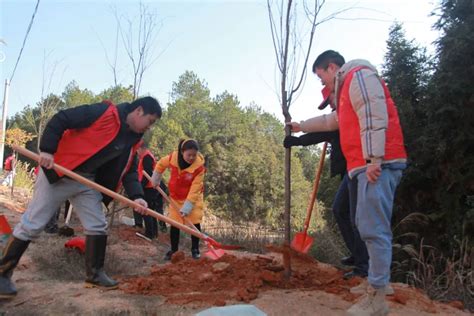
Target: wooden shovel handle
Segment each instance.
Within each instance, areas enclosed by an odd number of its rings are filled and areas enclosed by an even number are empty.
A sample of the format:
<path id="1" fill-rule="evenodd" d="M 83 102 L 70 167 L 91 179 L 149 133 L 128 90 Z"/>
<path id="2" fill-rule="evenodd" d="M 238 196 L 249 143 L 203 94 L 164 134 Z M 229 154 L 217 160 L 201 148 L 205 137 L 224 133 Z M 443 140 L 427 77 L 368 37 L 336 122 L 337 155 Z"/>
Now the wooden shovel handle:
<path id="1" fill-rule="evenodd" d="M 304 225 L 304 232 L 306 233 L 309 227 L 309 225 L 314 205 L 317 195 L 319 187 L 321 175 L 322 174 L 325 158 L 327 147 L 327 142 L 325 142 L 323 146 L 321 155 L 318 167 L 316 173 L 312 191 L 309 204 L 308 203 L 307 214 L 306 219 Z"/>
<path id="2" fill-rule="evenodd" d="M 66 168 L 54 163 L 53 168 L 58 171 L 67 176 L 89 187 L 107 195 L 133 208 L 142 208 L 143 206 L 138 203 L 131 200 L 121 195 L 98 184 Z M 146 210 L 146 214 L 156 218 L 184 231 L 187 233 L 192 235 L 201 239 L 205 239 L 205 237 L 202 233 L 198 233 L 189 227 L 173 220 L 152 210 L 148 208 Z M 31 159 L 35 160 L 39 162 L 39 155 L 30 151 L 27 149 L 16 145 L 12 145 L 12 149 Z"/>

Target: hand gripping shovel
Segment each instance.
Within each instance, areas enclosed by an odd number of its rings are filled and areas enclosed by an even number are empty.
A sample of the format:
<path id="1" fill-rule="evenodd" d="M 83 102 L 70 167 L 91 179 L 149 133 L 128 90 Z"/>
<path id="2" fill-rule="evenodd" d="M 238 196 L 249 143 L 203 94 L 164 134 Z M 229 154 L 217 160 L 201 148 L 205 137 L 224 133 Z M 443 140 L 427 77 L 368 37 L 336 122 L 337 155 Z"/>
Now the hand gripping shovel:
<path id="1" fill-rule="evenodd" d="M 133 208 L 140 209 L 144 207 L 138 203 L 131 200 L 92 181 L 79 175 L 76 173 L 68 169 L 57 164 L 53 164 L 53 168 L 63 174 L 85 185 L 109 196 Z M 198 233 L 191 228 L 173 220 L 152 210 L 147 207 L 145 216 L 146 215 L 154 217 L 171 225 L 187 233 L 209 242 L 214 247 L 220 249 L 227 249 L 231 250 L 236 249 L 241 249 L 241 246 L 224 245 L 201 233 Z M 25 156 L 36 161 L 39 161 L 39 155 L 17 145 L 10 146 L 16 151 Z"/>
<path id="2" fill-rule="evenodd" d="M 327 146 L 327 142 L 325 142 L 322 151 L 321 156 L 315 178 L 312 192 L 309 203 L 307 209 L 307 214 L 306 219 L 304 225 L 304 231 L 296 233 L 294 238 L 291 243 L 291 247 L 295 250 L 302 253 L 307 253 L 312 245 L 314 241 L 312 237 L 308 236 L 307 232 L 309 227 L 311 217 L 314 204 L 317 194 L 325 158 Z"/>
<path id="3" fill-rule="evenodd" d="M 187 217 L 183 217 L 184 220 L 188 226 L 189 226 L 196 232 L 203 235 L 204 238 L 200 238 L 205 241 L 208 251 L 203 255 L 213 260 L 217 260 L 225 254 L 225 251 L 221 249 L 216 249 L 209 241 L 210 237 L 200 232 L 197 228 Z M 154 188 L 163 196 L 166 201 L 172 205 L 175 209 L 179 210 L 179 206 L 163 191 L 159 185 Z M 145 171 L 143 171 L 143 175 L 147 178 L 150 183 L 152 183 L 152 180 L 149 174 Z"/>

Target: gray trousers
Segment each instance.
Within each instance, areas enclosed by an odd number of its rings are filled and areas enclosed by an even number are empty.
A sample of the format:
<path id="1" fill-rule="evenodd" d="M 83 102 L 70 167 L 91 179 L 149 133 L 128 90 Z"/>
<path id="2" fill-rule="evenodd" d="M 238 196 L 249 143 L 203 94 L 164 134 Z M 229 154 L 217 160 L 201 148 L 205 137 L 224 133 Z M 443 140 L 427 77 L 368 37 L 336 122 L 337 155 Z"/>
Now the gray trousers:
<path id="1" fill-rule="evenodd" d="M 64 201 L 69 199 L 84 228 L 85 235 L 106 235 L 107 224 L 105 215 L 102 209 L 102 197 L 99 192 L 69 178 L 62 178 L 53 184 L 49 183 L 41 167 L 35 185 L 32 199 L 20 222 L 14 228 L 13 235 L 17 238 L 26 241 L 36 238 L 42 232 L 49 221 Z"/>

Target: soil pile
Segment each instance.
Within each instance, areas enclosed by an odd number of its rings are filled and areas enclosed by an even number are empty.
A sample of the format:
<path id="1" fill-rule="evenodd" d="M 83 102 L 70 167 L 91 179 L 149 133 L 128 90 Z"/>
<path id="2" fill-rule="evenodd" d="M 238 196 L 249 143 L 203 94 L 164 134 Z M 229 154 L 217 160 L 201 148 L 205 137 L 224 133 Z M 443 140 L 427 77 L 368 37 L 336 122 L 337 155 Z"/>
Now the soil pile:
<path id="1" fill-rule="evenodd" d="M 248 302 L 256 298 L 259 292 L 274 289 L 303 289 L 320 290 L 341 296 L 344 300 L 352 301 L 357 297 L 349 292 L 350 287 L 354 286 L 361 282 L 361 278 L 348 281 L 342 280 L 342 272 L 332 267 L 321 263 L 310 257 L 292 252 L 292 276 L 287 283 L 284 278 L 284 268 L 281 262 L 281 256 L 277 253 L 247 256 L 227 254 L 215 261 L 205 258 L 198 260 L 187 258 L 176 253 L 173 257 L 183 258 L 179 260 L 172 260 L 171 264 L 152 267 L 151 272 L 149 276 L 124 279 L 120 288 L 127 293 L 151 295 L 162 295 L 171 303 L 180 304 L 193 303 L 197 304 L 221 306 L 226 304 L 226 301 L 243 301 Z"/>

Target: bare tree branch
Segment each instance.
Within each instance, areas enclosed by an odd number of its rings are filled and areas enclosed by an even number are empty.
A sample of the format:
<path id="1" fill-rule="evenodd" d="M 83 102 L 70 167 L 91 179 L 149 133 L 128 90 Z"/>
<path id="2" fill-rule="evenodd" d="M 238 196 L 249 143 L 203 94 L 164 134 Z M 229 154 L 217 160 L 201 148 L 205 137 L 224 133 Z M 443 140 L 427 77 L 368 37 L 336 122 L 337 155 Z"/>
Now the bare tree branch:
<path id="1" fill-rule="evenodd" d="M 130 18 L 120 17 L 116 13 L 115 15 L 119 31 L 126 54 L 132 66 L 133 84 L 133 97 L 138 98 L 145 73 L 164 51 L 161 51 L 156 57 L 154 51 L 157 35 L 161 29 L 161 22 L 158 22 L 157 14 L 150 12 L 149 8 L 141 2 L 139 8 L 138 22 L 134 23 Z M 121 20 L 125 18 L 126 27 L 124 30 Z"/>

